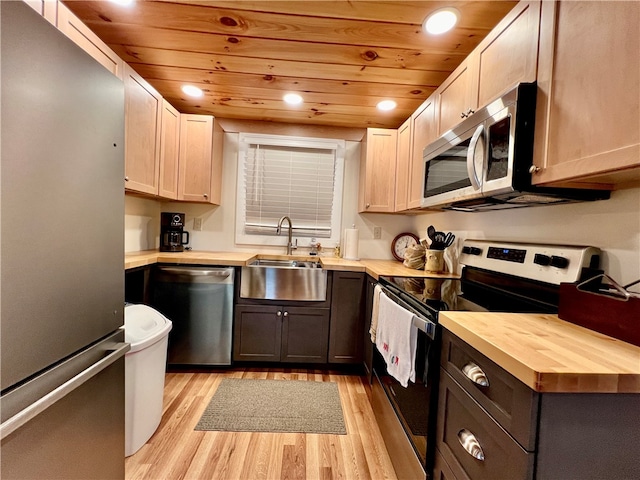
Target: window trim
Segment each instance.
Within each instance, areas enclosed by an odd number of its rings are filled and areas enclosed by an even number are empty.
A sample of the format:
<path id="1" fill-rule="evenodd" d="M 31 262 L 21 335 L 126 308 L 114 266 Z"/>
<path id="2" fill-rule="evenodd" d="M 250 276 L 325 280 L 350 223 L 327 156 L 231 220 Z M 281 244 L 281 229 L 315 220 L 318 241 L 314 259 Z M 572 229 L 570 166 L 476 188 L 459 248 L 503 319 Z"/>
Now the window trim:
<path id="1" fill-rule="evenodd" d="M 238 148 L 238 161 L 236 191 L 235 244 L 240 245 L 255 245 L 278 246 L 286 245 L 286 231 L 279 236 L 250 234 L 244 233 L 244 229 L 246 210 L 246 193 L 244 182 L 247 152 L 250 144 L 255 144 L 299 148 L 335 150 L 335 164 L 334 193 L 332 209 L 331 236 L 327 238 L 318 238 L 318 242 L 331 246 L 340 242 L 342 226 L 342 210 L 344 187 L 344 172 L 346 144 L 346 140 L 280 135 L 240 133 Z M 306 246 L 311 242 L 311 238 L 307 236 L 296 236 L 294 229 L 292 240 L 294 244 L 298 238 L 303 240 L 298 242 L 300 246 Z"/>

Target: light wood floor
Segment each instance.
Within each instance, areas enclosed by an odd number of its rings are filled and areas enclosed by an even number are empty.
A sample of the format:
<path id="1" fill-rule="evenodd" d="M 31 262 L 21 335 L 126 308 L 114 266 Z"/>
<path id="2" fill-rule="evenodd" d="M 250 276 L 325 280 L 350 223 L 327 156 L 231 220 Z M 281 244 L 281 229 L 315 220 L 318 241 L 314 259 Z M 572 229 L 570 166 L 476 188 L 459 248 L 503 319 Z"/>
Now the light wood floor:
<path id="1" fill-rule="evenodd" d="M 374 417 L 362 377 L 325 371 L 280 369 L 236 369 L 211 373 L 167 373 L 165 383 L 163 416 L 159 428 L 146 445 L 126 460 L 126 476 L 128 480 L 141 479 L 158 480 L 191 479 L 241 480 L 274 479 L 301 480 L 305 479 L 382 480 L 397 480 Z M 222 378 L 260 378 L 317 381 L 335 381 L 338 385 L 348 435 L 343 435 L 194 431 L 195 426 Z"/>

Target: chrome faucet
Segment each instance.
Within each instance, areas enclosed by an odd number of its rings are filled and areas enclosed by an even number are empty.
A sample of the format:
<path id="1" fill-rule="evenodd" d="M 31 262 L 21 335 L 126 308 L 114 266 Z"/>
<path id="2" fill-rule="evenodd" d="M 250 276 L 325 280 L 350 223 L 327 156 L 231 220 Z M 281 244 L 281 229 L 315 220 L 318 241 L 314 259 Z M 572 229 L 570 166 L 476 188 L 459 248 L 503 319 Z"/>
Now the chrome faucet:
<path id="1" fill-rule="evenodd" d="M 292 254 L 292 249 L 298 247 L 294 247 L 292 243 L 292 226 L 291 219 L 287 216 L 282 216 L 279 221 L 276 230 L 276 234 L 280 236 L 282 224 L 284 220 L 287 220 L 289 225 L 288 230 L 287 256 Z"/>

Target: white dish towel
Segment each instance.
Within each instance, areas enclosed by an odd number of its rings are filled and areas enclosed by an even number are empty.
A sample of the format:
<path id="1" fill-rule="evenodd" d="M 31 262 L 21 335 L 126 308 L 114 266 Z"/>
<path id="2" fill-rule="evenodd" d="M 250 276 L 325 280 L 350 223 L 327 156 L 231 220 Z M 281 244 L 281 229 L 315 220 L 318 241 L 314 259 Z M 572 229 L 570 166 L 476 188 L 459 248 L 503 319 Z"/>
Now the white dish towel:
<path id="1" fill-rule="evenodd" d="M 370 327 L 369 332 L 372 343 L 376 344 L 376 335 L 379 313 L 379 300 L 382 289 L 379 284 L 376 284 L 374 290 L 372 310 Z"/>
<path id="2" fill-rule="evenodd" d="M 417 338 L 417 329 L 413 324 L 413 314 L 391 300 L 382 292 L 380 296 L 378 310 L 378 322 L 376 332 L 376 346 L 386 363 L 388 373 L 398 380 L 402 386 L 407 387 L 409 381 L 415 382 L 415 362 Z"/>

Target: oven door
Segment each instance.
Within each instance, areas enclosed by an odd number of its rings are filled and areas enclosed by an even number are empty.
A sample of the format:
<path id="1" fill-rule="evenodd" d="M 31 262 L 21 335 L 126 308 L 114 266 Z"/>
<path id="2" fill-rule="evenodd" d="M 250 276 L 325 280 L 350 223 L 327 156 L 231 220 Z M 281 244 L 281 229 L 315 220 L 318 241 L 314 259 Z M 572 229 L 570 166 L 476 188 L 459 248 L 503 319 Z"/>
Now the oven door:
<path id="1" fill-rule="evenodd" d="M 415 368 L 416 374 L 415 383 L 409 382 L 407 389 L 387 372 L 386 363 L 378 351 L 374 346 L 372 400 L 374 413 L 398 478 L 425 478 L 432 468 L 435 449 L 435 428 L 437 404 L 437 392 L 439 365 L 439 333 L 435 323 L 422 312 L 388 290 L 382 290 L 388 297 L 402 307 L 415 315 L 414 323 L 418 328 Z"/>

